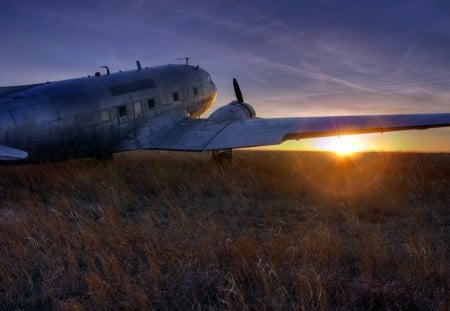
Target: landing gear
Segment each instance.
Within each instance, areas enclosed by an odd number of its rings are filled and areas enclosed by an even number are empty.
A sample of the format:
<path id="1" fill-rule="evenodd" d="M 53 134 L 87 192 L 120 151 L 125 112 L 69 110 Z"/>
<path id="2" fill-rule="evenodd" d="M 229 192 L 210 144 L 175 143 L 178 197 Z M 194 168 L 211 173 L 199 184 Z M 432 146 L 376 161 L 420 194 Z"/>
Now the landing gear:
<path id="1" fill-rule="evenodd" d="M 212 159 L 216 161 L 231 160 L 232 158 L 232 149 L 224 149 L 220 150 L 213 150 L 212 153 Z"/>

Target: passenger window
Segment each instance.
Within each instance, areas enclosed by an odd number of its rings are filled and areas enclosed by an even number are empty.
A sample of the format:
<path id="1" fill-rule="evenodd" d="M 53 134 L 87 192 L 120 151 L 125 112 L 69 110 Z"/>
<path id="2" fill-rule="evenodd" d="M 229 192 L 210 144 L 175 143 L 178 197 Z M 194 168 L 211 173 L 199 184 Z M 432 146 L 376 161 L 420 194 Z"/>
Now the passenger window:
<path id="1" fill-rule="evenodd" d="M 103 110 L 101 113 L 102 121 L 105 122 L 110 121 L 110 114 L 109 110 Z"/>
<path id="2" fill-rule="evenodd" d="M 118 110 L 119 116 L 125 116 L 127 115 L 127 111 L 126 106 L 119 106 Z"/>
<path id="3" fill-rule="evenodd" d="M 178 101 L 179 99 L 179 94 L 177 93 L 173 93 L 173 101 Z"/>
<path id="4" fill-rule="evenodd" d="M 199 88 L 195 87 L 194 86 L 193 91 L 194 96 L 198 95 L 198 89 Z"/>
<path id="5" fill-rule="evenodd" d="M 127 107 L 125 106 L 119 106 L 119 116 L 123 116 L 127 114 Z"/>
<path id="6" fill-rule="evenodd" d="M 118 109 L 119 124 L 127 123 L 128 119 L 127 118 L 127 109 L 125 105 L 121 106 L 119 106 Z"/>
<path id="7" fill-rule="evenodd" d="M 153 99 L 149 99 L 148 102 L 148 108 L 151 109 L 155 107 L 155 100 Z"/>

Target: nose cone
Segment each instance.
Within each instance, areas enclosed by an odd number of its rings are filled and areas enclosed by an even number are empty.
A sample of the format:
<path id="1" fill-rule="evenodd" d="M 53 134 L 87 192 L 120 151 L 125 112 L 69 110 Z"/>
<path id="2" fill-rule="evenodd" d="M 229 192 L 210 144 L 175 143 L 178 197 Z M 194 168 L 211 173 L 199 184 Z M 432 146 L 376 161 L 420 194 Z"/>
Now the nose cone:
<path id="1" fill-rule="evenodd" d="M 217 95 L 217 89 L 216 85 L 212 82 L 211 81 L 211 86 L 210 97 L 207 104 L 204 109 L 204 111 L 205 111 L 211 107 L 211 105 L 215 102 Z"/>
<path id="2" fill-rule="evenodd" d="M 216 86 L 212 81 L 209 88 L 208 96 L 209 95 L 205 101 L 202 104 L 196 111 L 191 112 L 191 117 L 195 118 L 200 116 L 206 111 L 210 108 L 216 99 L 217 95 L 217 90 Z"/>

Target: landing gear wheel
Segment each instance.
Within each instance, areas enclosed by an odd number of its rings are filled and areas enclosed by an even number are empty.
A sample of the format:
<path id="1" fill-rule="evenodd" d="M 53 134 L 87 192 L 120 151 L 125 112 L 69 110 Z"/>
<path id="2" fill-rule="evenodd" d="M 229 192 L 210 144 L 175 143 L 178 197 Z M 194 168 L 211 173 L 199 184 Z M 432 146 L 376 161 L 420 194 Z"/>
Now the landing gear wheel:
<path id="1" fill-rule="evenodd" d="M 223 149 L 221 150 L 213 150 L 212 153 L 212 159 L 216 161 L 232 160 L 232 149 Z"/>

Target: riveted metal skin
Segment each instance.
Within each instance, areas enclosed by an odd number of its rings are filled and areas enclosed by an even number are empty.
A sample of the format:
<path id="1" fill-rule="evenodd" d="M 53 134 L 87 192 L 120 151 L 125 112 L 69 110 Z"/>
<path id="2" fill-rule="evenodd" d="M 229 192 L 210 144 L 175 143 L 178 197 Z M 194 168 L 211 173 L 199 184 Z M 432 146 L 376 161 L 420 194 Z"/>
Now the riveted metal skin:
<path id="1" fill-rule="evenodd" d="M 0 145 L 9 146 L 28 151 L 28 160 L 44 160 L 72 158 L 100 155 L 120 151 L 120 143 L 125 139 L 131 139 L 138 128 L 143 125 L 152 126 L 156 134 L 175 125 L 181 118 L 197 117 L 211 105 L 216 96 L 216 87 L 207 72 L 197 67 L 186 65 L 169 65 L 145 69 L 114 73 L 97 77 L 87 77 L 29 86 L 0 88 L 0 110 Z"/>

